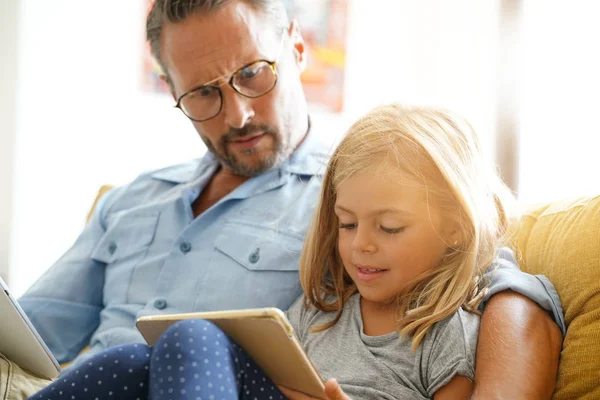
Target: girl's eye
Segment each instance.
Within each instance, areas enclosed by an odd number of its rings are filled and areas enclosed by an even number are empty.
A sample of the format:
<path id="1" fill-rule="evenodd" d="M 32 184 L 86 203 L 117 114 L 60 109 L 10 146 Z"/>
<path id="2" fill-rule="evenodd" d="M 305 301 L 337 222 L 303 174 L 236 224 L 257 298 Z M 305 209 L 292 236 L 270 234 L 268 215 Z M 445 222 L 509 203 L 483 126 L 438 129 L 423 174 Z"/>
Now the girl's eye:
<path id="1" fill-rule="evenodd" d="M 347 230 L 353 229 L 355 228 L 357 224 L 353 223 L 348 224 L 340 223 L 339 228 L 342 229 L 349 229 Z"/>
<path id="2" fill-rule="evenodd" d="M 396 234 L 401 232 L 404 231 L 405 227 L 392 228 L 388 228 L 383 226 L 380 226 L 381 230 L 389 234 Z"/>

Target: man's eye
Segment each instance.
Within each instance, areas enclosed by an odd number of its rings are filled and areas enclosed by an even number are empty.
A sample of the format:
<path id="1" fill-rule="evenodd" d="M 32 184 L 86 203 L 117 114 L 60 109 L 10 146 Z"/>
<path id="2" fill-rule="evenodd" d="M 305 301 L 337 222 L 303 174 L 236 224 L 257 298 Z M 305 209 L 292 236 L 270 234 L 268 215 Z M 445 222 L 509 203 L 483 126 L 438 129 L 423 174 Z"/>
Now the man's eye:
<path id="1" fill-rule="evenodd" d="M 205 86 L 198 88 L 187 94 L 185 97 L 187 100 L 200 99 L 206 98 L 214 96 L 217 90 L 218 90 L 216 87 L 212 86 Z"/>
<path id="2" fill-rule="evenodd" d="M 389 234 L 394 234 L 399 233 L 405 230 L 405 227 L 392 228 L 388 228 L 383 226 L 380 226 L 381 230 Z"/>
<path id="3" fill-rule="evenodd" d="M 239 77 L 239 78 L 244 79 L 246 80 L 251 79 L 257 75 L 260 71 L 260 66 L 259 68 L 255 67 L 248 67 L 243 69 L 238 73 Z"/>
<path id="4" fill-rule="evenodd" d="M 340 223 L 339 228 L 342 229 L 346 229 L 350 230 L 356 228 L 356 225 L 358 225 L 354 223 L 348 224 Z"/>
<path id="5" fill-rule="evenodd" d="M 202 97 L 208 97 L 214 94 L 217 89 L 216 87 L 210 86 L 206 86 L 198 89 L 194 92 L 197 96 Z"/>

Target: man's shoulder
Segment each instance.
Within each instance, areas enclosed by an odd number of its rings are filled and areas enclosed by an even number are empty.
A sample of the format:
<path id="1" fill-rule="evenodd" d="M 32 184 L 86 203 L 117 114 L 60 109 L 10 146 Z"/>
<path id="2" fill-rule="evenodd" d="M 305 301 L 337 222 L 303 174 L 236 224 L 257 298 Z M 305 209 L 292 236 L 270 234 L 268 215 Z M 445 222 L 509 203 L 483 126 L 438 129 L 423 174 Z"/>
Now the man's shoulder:
<path id="1" fill-rule="evenodd" d="M 104 207 L 105 212 L 125 209 L 157 200 L 179 186 L 187 183 L 195 179 L 201 171 L 200 170 L 203 163 L 203 158 L 199 158 L 157 169 L 146 171 L 137 176 L 134 180 L 127 184 L 115 188 L 108 193 Z"/>

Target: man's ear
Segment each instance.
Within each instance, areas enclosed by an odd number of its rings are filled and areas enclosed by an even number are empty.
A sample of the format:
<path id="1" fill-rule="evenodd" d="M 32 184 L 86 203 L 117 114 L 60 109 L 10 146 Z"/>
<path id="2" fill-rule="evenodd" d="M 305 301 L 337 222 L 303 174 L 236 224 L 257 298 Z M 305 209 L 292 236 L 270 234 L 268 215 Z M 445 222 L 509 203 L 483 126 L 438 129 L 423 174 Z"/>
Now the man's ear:
<path id="1" fill-rule="evenodd" d="M 288 29 L 288 35 L 293 44 L 295 61 L 301 73 L 306 69 L 306 50 L 304 40 L 300 31 L 299 26 L 296 20 L 292 20 Z"/>
<path id="2" fill-rule="evenodd" d="M 177 101 L 177 97 L 174 92 L 170 83 L 167 76 L 164 74 L 160 74 L 160 79 L 166 84 L 169 89 L 169 91 L 171 94 L 175 102 Z"/>

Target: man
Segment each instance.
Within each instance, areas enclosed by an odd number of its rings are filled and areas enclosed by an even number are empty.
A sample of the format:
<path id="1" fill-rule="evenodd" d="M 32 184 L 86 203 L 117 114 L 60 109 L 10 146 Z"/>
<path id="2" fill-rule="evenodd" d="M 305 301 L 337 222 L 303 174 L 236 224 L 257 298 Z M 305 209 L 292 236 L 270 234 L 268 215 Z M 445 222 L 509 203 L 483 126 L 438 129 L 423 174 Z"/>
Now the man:
<path id="1" fill-rule="evenodd" d="M 319 127 L 311 127 L 300 79 L 306 61 L 304 43 L 296 22 L 289 23 L 280 0 L 157 0 L 148 18 L 147 35 L 178 107 L 192 122 L 210 152 L 199 160 L 141 175 L 135 181 L 104 196 L 93 217 L 74 245 L 21 299 L 21 305 L 60 362 L 72 361 L 87 344 L 91 348 L 77 360 L 113 345 L 144 341 L 134 326 L 136 318 L 150 314 L 268 306 L 286 309 L 301 292 L 297 276 L 299 251 L 317 199 L 326 153 L 318 143 Z M 561 340 L 560 330 L 545 310 L 516 292 L 524 293 L 553 314 L 556 322 L 563 328 L 562 312 L 553 288 L 546 280 L 520 273 L 509 258 L 494 276 L 490 293 L 503 292 L 490 299 L 482 319 L 477 361 L 475 398 L 548 398 L 553 391 Z"/>

